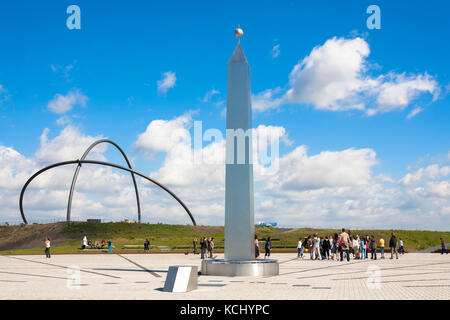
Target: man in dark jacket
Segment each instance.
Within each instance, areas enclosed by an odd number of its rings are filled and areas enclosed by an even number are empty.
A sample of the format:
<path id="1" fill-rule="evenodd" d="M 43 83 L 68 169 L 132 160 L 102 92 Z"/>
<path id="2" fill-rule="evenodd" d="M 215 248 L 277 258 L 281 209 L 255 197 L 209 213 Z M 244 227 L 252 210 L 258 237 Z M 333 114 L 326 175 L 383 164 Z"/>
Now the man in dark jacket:
<path id="1" fill-rule="evenodd" d="M 268 237 L 265 243 L 265 258 L 268 257 L 270 257 L 271 245 L 271 239 L 272 238 Z"/>
<path id="2" fill-rule="evenodd" d="M 393 259 L 393 255 L 395 252 L 396 258 L 397 260 L 398 258 L 398 253 L 396 248 L 397 246 L 397 240 L 394 233 L 392 233 L 389 244 L 391 251 L 391 258 L 389 259 Z"/>
<path id="3" fill-rule="evenodd" d="M 206 238 L 204 237 L 202 237 L 200 242 L 201 254 L 201 259 L 205 259 L 206 252 L 207 248 Z"/>
<path id="4" fill-rule="evenodd" d="M 370 242 L 371 258 L 372 259 L 377 260 L 377 243 L 375 238 L 372 234 Z"/>

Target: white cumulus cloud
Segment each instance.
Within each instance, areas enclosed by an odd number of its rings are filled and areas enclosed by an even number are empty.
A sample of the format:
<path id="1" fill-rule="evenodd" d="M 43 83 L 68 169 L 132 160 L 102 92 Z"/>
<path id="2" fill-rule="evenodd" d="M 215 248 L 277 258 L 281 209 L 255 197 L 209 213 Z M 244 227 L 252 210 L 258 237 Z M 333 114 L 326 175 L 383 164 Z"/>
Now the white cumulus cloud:
<path id="1" fill-rule="evenodd" d="M 310 153 L 307 146 L 297 145 L 289 139 L 285 127 L 260 125 L 254 131 L 264 141 L 274 136 L 291 149 L 277 158 L 277 170 L 268 172 L 258 163 L 260 152 L 267 152 L 270 148 L 253 144 L 254 160 L 255 220 L 267 220 L 276 221 L 285 226 L 369 228 L 408 228 L 445 230 L 450 224 L 450 164 L 446 164 L 450 158 L 411 170 L 398 179 L 393 179 L 389 175 L 375 173 L 379 160 L 373 148 L 349 148 L 342 150 L 323 150 L 316 153 Z M 190 134 L 193 124 L 192 114 L 188 113 L 171 120 L 159 119 L 151 121 L 145 130 L 137 136 L 134 145 L 139 154 L 163 154 L 162 165 L 150 172 L 150 176 L 165 184 L 184 201 L 200 224 L 222 225 L 224 217 L 225 157 L 225 139 L 208 139 L 203 135 L 203 145 L 195 150 Z M 0 221 L 18 221 L 18 197 L 22 186 L 33 173 L 51 162 L 78 159 L 90 143 L 104 136 L 86 135 L 74 126 L 68 126 L 51 138 L 49 129 L 43 130 L 38 148 L 34 155 L 27 157 L 12 147 L 0 146 Z M 81 220 L 92 217 L 118 221 L 124 218 L 136 219 L 136 201 L 130 175 L 108 167 L 83 165 L 79 178 L 73 204 L 73 217 Z M 64 219 L 69 188 L 75 166 L 67 166 L 44 173 L 31 184 L 25 196 L 25 211 L 30 220 L 47 219 L 53 217 Z M 138 179 L 142 208 L 143 221 L 175 223 L 190 223 L 183 209 L 166 193 L 153 185 Z M 101 145 L 88 157 L 106 160 L 106 145 Z M 201 151 L 202 161 L 196 162 L 196 151 Z"/>
<path id="2" fill-rule="evenodd" d="M 371 67 L 375 63 L 369 63 L 370 48 L 365 39 L 358 37 L 350 39 L 334 37 L 328 40 L 322 45 L 317 46 L 293 68 L 289 75 L 289 87 L 283 92 L 280 88 L 274 89 L 269 89 L 254 95 L 253 110 L 262 111 L 278 108 L 286 103 L 308 105 L 319 110 L 338 111 L 359 110 L 370 116 L 380 113 L 403 110 L 423 94 L 430 94 L 435 101 L 440 93 L 439 85 L 435 78 L 427 73 L 410 74 L 390 72 L 376 76 L 371 75 Z M 416 115 L 422 110 L 417 109 L 410 113 L 410 118 Z"/>
<path id="3" fill-rule="evenodd" d="M 168 90 L 174 87 L 177 79 L 176 76 L 175 72 L 169 71 L 162 73 L 162 77 L 161 79 L 157 81 L 157 86 L 158 92 L 163 93 L 167 93 Z"/>
<path id="4" fill-rule="evenodd" d="M 63 114 L 68 112 L 73 109 L 74 106 L 79 105 L 83 107 L 86 106 L 87 100 L 88 102 L 88 97 L 86 96 L 80 91 L 77 88 L 76 90 L 70 91 L 65 95 L 57 94 L 54 97 L 48 104 L 47 106 L 49 110 L 57 114 Z"/>

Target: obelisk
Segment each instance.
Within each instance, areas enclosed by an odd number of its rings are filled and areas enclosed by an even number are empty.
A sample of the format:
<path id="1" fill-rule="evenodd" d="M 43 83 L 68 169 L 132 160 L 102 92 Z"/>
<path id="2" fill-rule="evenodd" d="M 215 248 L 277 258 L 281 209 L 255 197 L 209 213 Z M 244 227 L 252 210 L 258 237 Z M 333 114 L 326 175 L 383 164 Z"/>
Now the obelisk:
<path id="1" fill-rule="evenodd" d="M 253 185 L 252 143 L 251 136 L 252 120 L 251 99 L 250 68 L 239 41 L 227 65 L 227 98 L 226 121 L 226 174 L 225 197 L 225 260 L 255 260 L 254 235 L 254 208 Z M 243 33 L 239 27 L 234 34 L 239 38 Z"/>
<path id="2" fill-rule="evenodd" d="M 250 68 L 239 41 L 228 63 L 227 68 L 227 105 L 226 128 L 226 168 L 225 191 L 225 247 L 224 258 L 202 259 L 201 275 L 230 276 L 273 276 L 279 274 L 279 265 L 277 260 L 271 259 L 255 259 L 254 232 L 254 207 L 253 184 L 252 141 L 251 131 L 252 127 Z M 234 34 L 239 38 L 243 35 L 243 31 L 238 27 Z"/>

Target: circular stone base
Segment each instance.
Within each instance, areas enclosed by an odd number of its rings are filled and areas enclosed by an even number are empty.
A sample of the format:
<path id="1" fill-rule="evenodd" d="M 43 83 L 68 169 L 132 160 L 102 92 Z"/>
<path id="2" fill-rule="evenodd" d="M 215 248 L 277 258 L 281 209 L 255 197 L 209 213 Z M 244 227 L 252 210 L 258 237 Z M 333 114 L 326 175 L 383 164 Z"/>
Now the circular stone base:
<path id="1" fill-rule="evenodd" d="M 271 259 L 245 260 L 234 260 L 214 259 L 202 261 L 201 272 L 202 275 L 229 276 L 273 276 L 279 274 L 279 265 L 277 260 Z"/>

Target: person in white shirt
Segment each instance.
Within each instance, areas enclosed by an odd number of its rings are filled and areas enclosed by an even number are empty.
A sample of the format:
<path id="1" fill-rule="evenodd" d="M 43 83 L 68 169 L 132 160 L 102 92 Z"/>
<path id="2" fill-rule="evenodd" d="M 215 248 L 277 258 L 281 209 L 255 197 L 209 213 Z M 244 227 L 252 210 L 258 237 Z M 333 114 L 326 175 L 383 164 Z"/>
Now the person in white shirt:
<path id="1" fill-rule="evenodd" d="M 403 255 L 405 252 L 403 244 L 403 241 L 400 237 L 399 242 L 400 244 L 399 253 Z"/>
<path id="2" fill-rule="evenodd" d="M 82 243 L 82 249 L 85 249 L 87 245 L 88 239 L 87 241 L 87 237 L 86 234 L 83 238 Z"/>
<path id="3" fill-rule="evenodd" d="M 303 239 L 299 238 L 297 246 L 298 253 L 298 257 L 296 258 L 300 257 L 303 258 L 303 254 L 304 246 L 302 246 L 302 240 Z"/>
<path id="4" fill-rule="evenodd" d="M 354 256 L 355 259 L 359 259 L 360 251 L 360 242 L 359 237 L 357 234 L 356 237 L 352 240 L 352 244 Z"/>
<path id="5" fill-rule="evenodd" d="M 320 260 L 322 260 L 322 257 L 320 251 L 320 240 L 317 235 L 318 234 L 314 234 L 314 238 L 312 240 L 313 244 L 312 255 L 312 260 L 315 260 L 316 258 L 316 251 L 319 259 Z"/>

